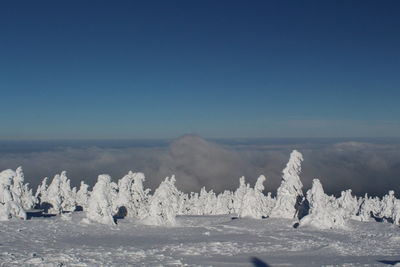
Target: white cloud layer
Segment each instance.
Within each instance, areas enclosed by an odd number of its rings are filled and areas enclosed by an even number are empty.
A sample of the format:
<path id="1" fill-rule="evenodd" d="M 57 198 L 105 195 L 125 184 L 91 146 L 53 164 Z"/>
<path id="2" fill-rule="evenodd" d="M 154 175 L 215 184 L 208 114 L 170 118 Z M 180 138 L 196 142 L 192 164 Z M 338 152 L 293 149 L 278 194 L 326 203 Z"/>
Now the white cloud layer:
<path id="1" fill-rule="evenodd" d="M 146 185 L 154 189 L 164 177 L 175 173 L 177 180 L 177 186 L 184 191 L 198 191 L 202 185 L 217 192 L 227 189 L 235 189 L 238 185 L 238 178 L 243 175 L 253 184 L 260 174 L 267 175 L 266 190 L 274 193 L 281 180 L 280 176 L 292 149 L 297 149 L 303 153 L 305 160 L 303 166 L 302 180 L 306 188 L 310 187 L 312 179 L 319 178 L 328 192 L 335 193 L 344 189 L 351 188 L 358 194 L 368 193 L 381 195 L 391 189 L 400 188 L 400 143 L 374 143 L 358 142 L 324 143 L 300 141 L 294 142 L 281 142 L 273 144 L 266 144 L 262 142 L 250 142 L 231 144 L 224 144 L 208 141 L 196 136 L 186 135 L 173 141 L 167 146 L 154 146 L 122 147 L 116 148 L 92 146 L 88 147 L 80 146 L 35 150 L 15 151 L 11 149 L 0 151 L 0 169 L 13 168 L 22 165 L 25 172 L 27 181 L 36 186 L 43 177 L 47 176 L 51 178 L 56 173 L 66 170 L 73 183 L 77 185 L 82 178 L 91 185 L 96 179 L 98 174 L 109 173 L 115 180 L 120 178 L 130 170 L 145 172 L 147 178 Z"/>

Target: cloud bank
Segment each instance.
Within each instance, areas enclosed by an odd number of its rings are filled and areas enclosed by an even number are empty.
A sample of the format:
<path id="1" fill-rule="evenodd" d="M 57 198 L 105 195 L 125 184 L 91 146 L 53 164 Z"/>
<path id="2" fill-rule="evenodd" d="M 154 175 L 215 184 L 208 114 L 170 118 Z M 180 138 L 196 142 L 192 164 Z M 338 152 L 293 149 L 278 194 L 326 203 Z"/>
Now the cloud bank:
<path id="1" fill-rule="evenodd" d="M 252 185 L 261 173 L 267 176 L 266 191 L 275 192 L 281 181 L 281 172 L 287 162 L 291 150 L 296 149 L 303 153 L 305 159 L 301 176 L 305 189 L 310 188 L 312 179 L 320 178 L 327 192 L 336 194 L 342 190 L 350 188 L 357 194 L 369 193 L 373 195 L 382 195 L 390 189 L 400 189 L 400 144 L 396 142 L 361 142 L 351 141 L 341 142 L 314 140 L 275 140 L 209 141 L 193 135 L 186 135 L 170 142 L 151 145 L 133 145 L 108 146 L 85 144 L 72 146 L 56 144 L 39 149 L 24 148 L 22 151 L 5 145 L 0 147 L 0 169 L 13 168 L 23 166 L 27 181 L 35 187 L 46 175 L 50 178 L 65 169 L 75 186 L 83 179 L 92 186 L 100 173 L 109 173 L 116 181 L 130 170 L 144 172 L 146 176 L 146 185 L 154 189 L 167 176 L 175 174 L 177 178 L 177 186 L 184 191 L 197 191 L 203 186 L 216 192 L 237 188 L 239 176 L 245 176 Z"/>

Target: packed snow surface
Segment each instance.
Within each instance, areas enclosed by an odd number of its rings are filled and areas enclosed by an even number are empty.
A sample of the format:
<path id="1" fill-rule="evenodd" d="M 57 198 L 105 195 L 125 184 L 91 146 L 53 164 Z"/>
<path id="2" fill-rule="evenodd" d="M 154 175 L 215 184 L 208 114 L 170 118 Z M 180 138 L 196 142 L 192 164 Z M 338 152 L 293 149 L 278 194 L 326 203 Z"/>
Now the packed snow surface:
<path id="1" fill-rule="evenodd" d="M 293 228 L 294 221 L 289 219 L 270 218 L 260 220 L 248 218 L 233 219 L 231 215 L 199 216 L 176 216 L 176 226 L 164 227 L 144 225 L 137 219 L 126 217 L 113 226 L 96 223 L 86 223 L 81 221 L 86 217 L 83 211 L 45 218 L 41 217 L 34 217 L 30 220 L 13 219 L 1 223 L 0 234 L 0 266 L 390 266 L 400 261 L 400 233 L 398 226 L 389 223 L 363 222 L 351 220 L 346 230 L 340 229 L 319 230 L 312 227 Z"/>

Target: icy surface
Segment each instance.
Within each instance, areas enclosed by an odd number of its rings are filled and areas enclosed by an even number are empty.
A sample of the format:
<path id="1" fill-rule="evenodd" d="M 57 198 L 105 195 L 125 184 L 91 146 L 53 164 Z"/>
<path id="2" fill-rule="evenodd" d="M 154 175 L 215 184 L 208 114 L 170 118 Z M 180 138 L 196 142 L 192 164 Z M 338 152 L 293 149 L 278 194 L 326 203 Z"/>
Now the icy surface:
<path id="1" fill-rule="evenodd" d="M 390 266 L 400 261 L 400 232 L 398 227 L 389 223 L 363 222 L 351 220 L 348 223 L 348 230 L 319 230 L 312 228 L 292 228 L 294 220 L 271 218 L 261 220 L 244 218 L 232 220 L 232 216 L 225 215 L 211 216 L 176 216 L 176 226 L 169 228 L 143 225 L 135 218 L 126 218 L 118 221 L 117 225 L 113 226 L 94 223 L 86 224 L 81 222 L 85 216 L 85 212 L 75 212 L 65 216 L 57 216 L 46 218 L 34 218 L 25 221 L 14 219 L 10 221 L 0 222 L 0 258 L 1 266 L 264 266 L 255 264 L 263 262 L 269 266 Z"/>

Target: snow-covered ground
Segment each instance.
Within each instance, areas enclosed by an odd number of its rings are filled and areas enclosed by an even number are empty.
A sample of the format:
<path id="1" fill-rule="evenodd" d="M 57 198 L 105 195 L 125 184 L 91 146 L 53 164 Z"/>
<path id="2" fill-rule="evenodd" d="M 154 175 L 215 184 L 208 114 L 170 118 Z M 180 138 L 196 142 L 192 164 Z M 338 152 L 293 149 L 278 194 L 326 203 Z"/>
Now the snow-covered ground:
<path id="1" fill-rule="evenodd" d="M 176 221 L 177 225 L 172 227 L 147 226 L 132 218 L 118 220 L 118 225 L 87 224 L 81 221 L 85 218 L 85 212 L 74 212 L 48 218 L 36 217 L 26 221 L 17 219 L 0 222 L 0 266 L 392 266 L 400 261 L 400 228 L 394 224 L 386 223 L 349 221 L 347 229 L 335 230 L 336 229 L 323 230 L 307 227 L 293 228 L 294 220 L 274 218 L 259 220 L 246 218 L 232 219 L 231 215 L 211 216 L 177 216 Z"/>

